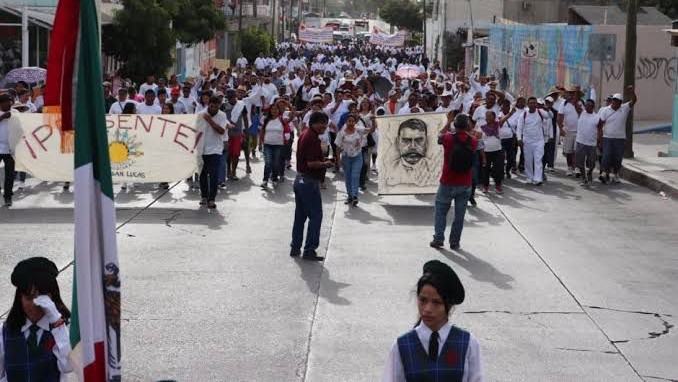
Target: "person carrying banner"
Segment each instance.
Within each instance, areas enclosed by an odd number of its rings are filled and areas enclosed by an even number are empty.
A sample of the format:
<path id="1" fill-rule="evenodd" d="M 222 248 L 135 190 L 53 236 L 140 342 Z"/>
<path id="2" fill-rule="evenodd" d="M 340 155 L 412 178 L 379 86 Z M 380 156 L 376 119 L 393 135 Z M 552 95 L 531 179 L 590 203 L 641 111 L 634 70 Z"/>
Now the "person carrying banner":
<path id="1" fill-rule="evenodd" d="M 61 299 L 57 278 L 59 271 L 53 262 L 43 257 L 33 257 L 20 261 L 15 267 L 11 276 L 11 283 L 16 287 L 14 301 L 0 332 L 0 381 L 43 382 L 51 382 L 66 381 L 65 374 L 73 371 L 68 361 L 68 357 L 71 352 L 68 325 L 71 314 Z"/>

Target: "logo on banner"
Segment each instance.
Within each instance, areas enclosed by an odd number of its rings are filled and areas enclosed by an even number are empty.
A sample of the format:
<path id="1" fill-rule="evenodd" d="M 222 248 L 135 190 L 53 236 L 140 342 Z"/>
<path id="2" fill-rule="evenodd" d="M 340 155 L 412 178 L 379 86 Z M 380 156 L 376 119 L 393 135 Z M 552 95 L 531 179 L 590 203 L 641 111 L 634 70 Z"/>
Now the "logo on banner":
<path id="1" fill-rule="evenodd" d="M 136 162 L 136 158 L 143 156 L 142 143 L 137 141 L 137 136 L 129 130 L 111 129 L 109 132 L 109 153 L 111 165 L 111 169 L 114 171 L 121 171 L 129 168 Z"/>
<path id="2" fill-rule="evenodd" d="M 521 54 L 523 58 L 534 58 L 538 56 L 538 43 L 530 41 L 523 41 L 521 45 Z"/>

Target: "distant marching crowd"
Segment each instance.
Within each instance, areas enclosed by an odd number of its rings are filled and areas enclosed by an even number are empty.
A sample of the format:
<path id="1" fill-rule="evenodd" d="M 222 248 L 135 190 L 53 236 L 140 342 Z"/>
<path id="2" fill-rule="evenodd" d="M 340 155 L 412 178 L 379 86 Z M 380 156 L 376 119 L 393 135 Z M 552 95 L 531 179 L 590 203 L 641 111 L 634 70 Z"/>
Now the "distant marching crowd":
<path id="1" fill-rule="evenodd" d="M 263 155 L 264 173 L 260 186 L 265 189 L 285 180 L 285 170 L 291 169 L 293 141 L 308 127 L 312 112 L 323 112 L 328 118 L 328 128 L 320 139 L 325 156 L 334 160 L 334 172 L 344 171 L 348 204 L 358 205 L 359 190 L 366 190 L 370 176 L 377 173 L 376 161 L 379 132 L 376 116 L 439 112 L 447 112 L 451 121 L 458 113 L 470 116 L 469 130 L 479 141 L 473 164 L 473 191 L 468 202 L 475 206 L 475 188 L 479 184 L 487 194 L 493 178 L 496 193 L 503 193 L 503 180 L 523 172 L 527 182 L 539 186 L 546 180 L 546 172 L 554 172 L 557 147 L 561 146 L 567 162 L 566 175 L 581 178 L 581 185 L 588 186 L 593 180 L 593 170 L 600 161 L 600 182 L 617 184 L 625 137 L 625 121 L 636 100 L 633 88 L 626 89 L 629 101 L 624 104 L 624 94 L 614 94 L 606 98 L 606 105 L 597 109 L 594 100 L 584 98 L 580 87 L 555 86 L 543 97 L 509 93 L 510 81 L 505 70 L 490 76 L 481 76 L 477 68 L 467 75 L 430 63 L 421 47 L 393 48 L 360 43 L 314 44 L 280 43 L 270 56 L 259 55 L 252 63 L 242 56 L 226 71 L 216 68 L 180 82 L 175 74 L 166 79 L 149 76 L 137 87 L 130 80 L 115 76 L 102 83 L 106 109 L 109 114 L 200 114 L 199 122 L 206 126 L 202 172 L 187 180 L 191 189 L 200 189 L 202 204 L 215 209 L 218 190 L 252 170 L 253 159 Z M 8 140 L 8 120 L 15 113 L 42 112 L 43 102 L 40 91 L 20 82 L 0 97 L 0 161 L 4 162 L 5 176 L 3 187 L 5 205 L 11 206 L 14 186 L 19 192 L 25 188 L 26 173 L 14 171 L 14 162 Z M 168 189 L 169 183 L 160 183 L 159 188 Z M 238 166 L 242 157 L 245 162 L 244 170 Z M 408 67 L 407 76 L 398 71 Z"/>

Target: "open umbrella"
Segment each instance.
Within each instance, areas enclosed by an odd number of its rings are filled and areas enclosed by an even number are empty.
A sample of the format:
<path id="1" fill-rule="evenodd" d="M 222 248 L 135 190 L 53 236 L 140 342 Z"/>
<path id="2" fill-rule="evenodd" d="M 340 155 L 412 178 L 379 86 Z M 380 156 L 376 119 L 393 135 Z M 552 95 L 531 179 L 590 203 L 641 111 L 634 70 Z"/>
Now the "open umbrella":
<path id="1" fill-rule="evenodd" d="M 5 77 L 5 82 L 15 84 L 21 81 L 31 84 L 45 81 L 46 75 L 47 70 L 39 67 L 23 67 L 14 69 L 7 73 Z"/>
<path id="2" fill-rule="evenodd" d="M 371 82 L 375 92 L 383 99 L 387 98 L 390 90 L 392 89 L 393 85 L 389 80 L 383 77 L 378 77 Z"/>
<path id="3" fill-rule="evenodd" d="M 397 70 L 395 74 L 399 77 L 405 79 L 414 78 L 418 77 L 421 73 L 420 69 L 418 67 L 411 65 L 404 65 L 404 66 Z"/>

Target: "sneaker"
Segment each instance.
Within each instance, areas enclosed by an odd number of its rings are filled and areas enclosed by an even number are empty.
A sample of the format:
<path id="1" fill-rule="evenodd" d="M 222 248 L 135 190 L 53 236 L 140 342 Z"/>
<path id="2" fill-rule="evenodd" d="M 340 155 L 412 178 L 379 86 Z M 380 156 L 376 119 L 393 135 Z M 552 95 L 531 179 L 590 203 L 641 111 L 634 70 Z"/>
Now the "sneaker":
<path id="1" fill-rule="evenodd" d="M 299 249 L 292 249 L 290 252 L 290 257 L 299 257 L 301 254 L 301 250 Z"/>
<path id="2" fill-rule="evenodd" d="M 199 205 L 203 206 L 206 205 L 207 205 L 207 198 L 204 197 L 200 199 Z"/>
<path id="3" fill-rule="evenodd" d="M 599 177 L 599 181 L 603 184 L 607 184 L 609 181 L 609 175 L 600 175 Z"/>
<path id="4" fill-rule="evenodd" d="M 63 190 L 65 191 L 69 191 L 71 182 L 65 182 L 63 185 Z"/>
<path id="5" fill-rule="evenodd" d="M 358 206 L 359 202 L 357 197 L 354 197 L 352 203 L 352 205 L 355 206 L 353 207 Z"/>
<path id="6" fill-rule="evenodd" d="M 566 172 L 566 176 L 570 177 L 573 176 L 573 172 L 571 168 L 567 168 Z"/>
<path id="7" fill-rule="evenodd" d="M 484 194 L 488 194 L 489 190 L 489 187 L 487 186 L 483 186 L 482 191 Z"/>
<path id="8" fill-rule="evenodd" d="M 121 190 L 125 191 L 126 189 L 127 191 L 127 183 L 122 183 L 121 186 Z M 67 189 L 67 185 L 65 183 L 64 188 L 65 189 Z"/>
<path id="9" fill-rule="evenodd" d="M 12 206 L 12 198 L 10 197 L 5 197 L 4 200 L 4 206 L 8 207 Z"/>
<path id="10" fill-rule="evenodd" d="M 18 184 L 18 190 L 22 191 L 23 190 L 25 186 L 25 182 L 23 181 L 19 181 Z"/>
<path id="11" fill-rule="evenodd" d="M 575 178 L 580 178 L 582 175 L 581 171 L 578 168 L 575 172 Z"/>
<path id="12" fill-rule="evenodd" d="M 366 185 L 362 184 L 364 185 L 360 185 L 360 187 L 359 187 L 361 191 L 365 191 L 367 189 Z"/>
<path id="13" fill-rule="evenodd" d="M 268 181 L 266 180 L 262 182 L 261 181 L 261 185 L 260 187 L 264 189 L 267 189 L 268 187 Z"/>
<path id="14" fill-rule="evenodd" d="M 217 205 L 216 205 L 215 201 L 208 201 L 207 203 L 207 207 L 210 209 L 216 209 Z"/>
<path id="15" fill-rule="evenodd" d="M 224 189 L 226 188 L 226 184 L 223 182 L 218 184 L 218 188 L 223 190 Z"/>
<path id="16" fill-rule="evenodd" d="M 311 261 L 323 261 L 326 259 L 323 257 L 318 255 L 316 251 L 315 250 L 311 250 L 309 251 L 305 251 L 302 256 L 303 261 L 304 260 Z"/>
<path id="17" fill-rule="evenodd" d="M 473 207 L 477 206 L 477 203 L 474 197 L 472 197 L 469 200 L 469 204 L 470 202 L 471 206 L 475 206 Z"/>
<path id="18" fill-rule="evenodd" d="M 498 194 L 504 194 L 503 189 L 501 185 L 496 185 L 495 188 L 495 192 Z"/>
<path id="19" fill-rule="evenodd" d="M 534 185 L 537 186 L 542 186 L 543 184 L 543 182 L 535 182 Z"/>
<path id="20" fill-rule="evenodd" d="M 589 186 L 589 182 L 588 179 L 585 178 L 582 182 L 578 183 L 581 184 L 579 185 L 583 187 L 587 187 Z"/>
<path id="21" fill-rule="evenodd" d="M 445 245 L 444 244 L 443 242 L 438 242 L 434 240 L 430 242 L 430 247 L 435 248 L 441 248 Z"/>

